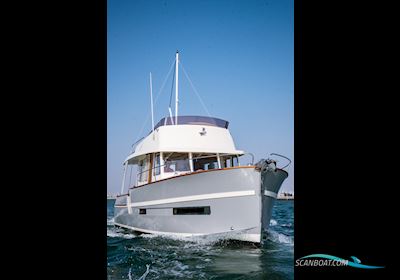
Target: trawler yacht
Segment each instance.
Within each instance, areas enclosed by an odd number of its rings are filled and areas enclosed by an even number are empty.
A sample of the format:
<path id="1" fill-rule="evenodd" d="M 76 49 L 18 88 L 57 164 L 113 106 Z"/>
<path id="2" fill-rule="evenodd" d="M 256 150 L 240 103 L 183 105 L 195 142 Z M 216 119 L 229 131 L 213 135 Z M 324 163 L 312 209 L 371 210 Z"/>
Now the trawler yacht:
<path id="1" fill-rule="evenodd" d="M 124 161 L 124 173 L 121 194 L 116 197 L 114 225 L 141 233 L 150 233 L 173 236 L 189 237 L 196 236 L 222 236 L 231 239 L 260 243 L 265 239 L 271 216 L 273 205 L 283 181 L 289 176 L 283 168 L 279 168 L 273 159 L 261 160 L 255 165 L 254 159 L 244 164 L 245 152 L 236 148 L 228 127 L 228 121 L 217 118 L 201 116 L 178 116 L 178 102 L 176 102 L 175 116 L 170 115 L 160 120 L 148 135 L 137 143 L 133 151 Z M 124 188 L 128 166 L 135 166 L 137 171 L 135 183 L 125 193 Z M 175 61 L 176 101 L 178 100 L 178 69 L 179 57 L 177 51 Z"/>

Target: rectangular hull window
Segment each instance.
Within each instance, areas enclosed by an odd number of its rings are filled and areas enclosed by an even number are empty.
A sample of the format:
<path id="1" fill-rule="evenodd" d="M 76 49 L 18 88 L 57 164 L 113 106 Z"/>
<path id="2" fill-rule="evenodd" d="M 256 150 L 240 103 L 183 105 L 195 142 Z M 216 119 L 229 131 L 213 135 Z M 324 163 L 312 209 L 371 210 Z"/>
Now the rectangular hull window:
<path id="1" fill-rule="evenodd" d="M 139 209 L 139 214 L 146 214 L 146 209 Z"/>
<path id="2" fill-rule="evenodd" d="M 176 215 L 210 215 L 210 207 L 208 206 L 204 206 L 206 207 L 185 207 L 173 208 L 173 214 Z"/>

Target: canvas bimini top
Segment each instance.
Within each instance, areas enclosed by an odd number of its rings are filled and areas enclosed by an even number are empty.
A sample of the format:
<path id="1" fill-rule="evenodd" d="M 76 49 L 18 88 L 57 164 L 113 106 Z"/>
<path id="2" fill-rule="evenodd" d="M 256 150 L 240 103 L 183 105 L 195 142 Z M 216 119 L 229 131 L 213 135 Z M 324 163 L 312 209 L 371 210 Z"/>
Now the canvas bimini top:
<path id="1" fill-rule="evenodd" d="M 229 122 L 218 118 L 209 117 L 201 116 L 179 116 L 177 117 L 178 125 L 201 125 L 214 126 L 228 129 Z M 174 116 L 171 120 L 170 116 L 165 118 L 162 118 L 157 124 L 154 129 L 156 129 L 161 126 L 174 125 L 175 120 Z"/>

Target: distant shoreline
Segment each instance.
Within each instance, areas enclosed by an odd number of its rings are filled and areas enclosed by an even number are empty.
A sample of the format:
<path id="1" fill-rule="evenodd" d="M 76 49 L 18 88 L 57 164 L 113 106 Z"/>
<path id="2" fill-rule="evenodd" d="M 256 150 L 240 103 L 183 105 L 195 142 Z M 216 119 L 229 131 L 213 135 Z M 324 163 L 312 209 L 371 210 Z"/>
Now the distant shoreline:
<path id="1" fill-rule="evenodd" d="M 279 193 L 277 197 L 278 200 L 294 200 L 294 193 L 288 192 L 281 192 L 283 193 Z"/>

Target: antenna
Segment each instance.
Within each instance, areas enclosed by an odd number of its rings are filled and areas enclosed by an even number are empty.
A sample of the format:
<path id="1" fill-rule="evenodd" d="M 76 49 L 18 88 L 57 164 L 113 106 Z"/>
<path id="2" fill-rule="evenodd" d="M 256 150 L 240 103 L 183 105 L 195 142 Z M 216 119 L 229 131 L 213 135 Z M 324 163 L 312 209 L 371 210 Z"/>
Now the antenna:
<path id="1" fill-rule="evenodd" d="M 178 105 L 179 101 L 178 92 L 178 69 L 179 57 L 179 53 L 177 50 L 176 55 L 175 73 L 176 77 L 175 75 L 175 125 L 179 124 L 178 123 Z"/>
<path id="2" fill-rule="evenodd" d="M 153 104 L 152 86 L 152 75 L 150 71 L 150 89 L 151 105 L 151 109 L 152 125 L 152 130 L 154 133 L 154 119 Z"/>

